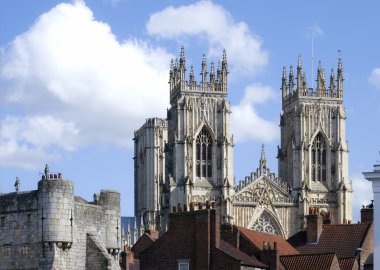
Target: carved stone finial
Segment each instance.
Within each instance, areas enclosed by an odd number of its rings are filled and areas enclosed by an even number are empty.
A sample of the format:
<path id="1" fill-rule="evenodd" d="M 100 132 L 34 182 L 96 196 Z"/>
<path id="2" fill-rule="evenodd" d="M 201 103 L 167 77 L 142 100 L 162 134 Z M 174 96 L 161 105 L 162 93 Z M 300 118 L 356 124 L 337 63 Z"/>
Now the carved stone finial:
<path id="1" fill-rule="evenodd" d="M 223 49 L 222 64 L 222 70 L 224 70 L 228 72 L 228 64 L 227 60 L 226 49 Z"/>
<path id="2" fill-rule="evenodd" d="M 298 56 L 298 67 L 297 65 L 298 68 L 302 68 L 302 58 L 300 53 Z"/>
<path id="3" fill-rule="evenodd" d="M 289 92 L 290 94 L 293 93 L 294 89 L 294 80 L 293 67 L 294 66 L 290 65 L 289 78 Z"/>
<path id="4" fill-rule="evenodd" d="M 265 152 L 264 144 L 262 144 L 261 157 L 259 163 L 259 167 L 262 171 L 262 169 L 266 169 L 266 165 Z"/>
<path id="5" fill-rule="evenodd" d="M 180 57 L 179 63 L 181 71 L 182 70 L 186 70 L 186 62 L 184 50 L 184 49 L 183 45 L 181 48 Z"/>

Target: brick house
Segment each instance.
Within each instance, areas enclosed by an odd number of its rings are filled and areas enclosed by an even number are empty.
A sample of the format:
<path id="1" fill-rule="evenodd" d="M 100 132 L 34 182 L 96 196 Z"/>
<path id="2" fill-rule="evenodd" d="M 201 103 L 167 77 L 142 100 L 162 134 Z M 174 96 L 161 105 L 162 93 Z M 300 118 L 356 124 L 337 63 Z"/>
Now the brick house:
<path id="1" fill-rule="evenodd" d="M 241 251 L 229 243 L 221 239 L 220 234 L 220 218 L 218 209 L 206 209 L 202 210 L 170 214 L 169 228 L 167 232 L 154 242 L 151 246 L 140 252 L 140 269 L 144 270 L 159 269 L 175 270 L 180 269 L 232 269 L 267 269 L 267 265 L 261 262 L 255 257 L 247 254 Z"/>
<path id="2" fill-rule="evenodd" d="M 335 253 L 342 270 L 355 269 L 359 269 L 359 260 L 362 266 L 360 269 L 372 269 L 373 265 L 369 261 L 373 253 L 373 208 L 368 207 L 364 207 L 361 211 L 361 223 L 353 224 L 347 222 L 344 224 L 323 224 L 323 217 L 316 208 L 309 209 L 310 213 L 307 217 L 307 226 L 306 230 L 301 231 L 289 238 L 288 242 L 294 246 L 302 254 L 310 254 Z"/>
<path id="3" fill-rule="evenodd" d="M 231 225 L 222 225 L 221 230 L 221 235 L 222 239 L 231 244 L 243 252 L 251 256 L 254 256 L 264 263 L 268 265 L 268 269 L 286 269 L 281 265 L 280 256 L 287 255 L 294 255 L 300 253 L 281 236 L 252 230 L 243 227 Z"/>

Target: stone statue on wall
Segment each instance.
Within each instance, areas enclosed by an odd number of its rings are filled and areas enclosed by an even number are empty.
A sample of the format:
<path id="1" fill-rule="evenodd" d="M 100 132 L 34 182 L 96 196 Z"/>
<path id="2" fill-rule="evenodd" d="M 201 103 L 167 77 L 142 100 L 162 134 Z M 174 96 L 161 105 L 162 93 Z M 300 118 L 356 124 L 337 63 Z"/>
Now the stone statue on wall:
<path id="1" fill-rule="evenodd" d="M 18 177 L 16 177 L 16 180 L 14 185 L 16 192 L 18 192 L 20 187 L 20 181 Z"/>

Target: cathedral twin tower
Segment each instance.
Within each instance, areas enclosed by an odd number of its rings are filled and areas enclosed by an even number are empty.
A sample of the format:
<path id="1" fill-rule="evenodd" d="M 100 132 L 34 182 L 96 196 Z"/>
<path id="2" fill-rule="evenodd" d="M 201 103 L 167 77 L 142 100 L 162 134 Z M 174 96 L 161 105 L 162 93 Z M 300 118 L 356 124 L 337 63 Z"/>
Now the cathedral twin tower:
<path id="1" fill-rule="evenodd" d="M 304 227 L 304 220 L 310 209 L 319 208 L 321 214 L 326 221 L 334 223 L 342 223 L 351 219 L 352 199 L 352 188 L 348 178 L 348 148 L 345 136 L 345 112 L 343 106 L 343 72 L 341 59 L 339 59 L 337 77 L 331 72 L 329 85 L 327 88 L 324 69 L 319 64 L 316 89 L 308 88 L 300 57 L 298 61 L 296 79 L 291 65 L 288 77 L 284 66 L 282 84 L 281 146 L 278 150 L 279 172 L 278 177 L 267 168 L 263 148 L 258 168 L 243 180 L 236 184 L 234 180 L 233 167 L 233 138 L 230 128 L 230 117 L 231 111 L 227 96 L 228 63 L 225 50 L 216 70 L 212 62 L 208 72 L 205 55 L 202 60 L 200 83 L 196 82 L 192 65 L 186 81 L 186 58 L 182 47 L 179 60 L 172 61 L 170 69 L 170 105 L 166 119 L 154 118 L 147 119 L 145 124 L 135 132 L 135 215 L 143 217 L 145 228 L 166 231 L 168 222 L 168 214 L 172 212 L 196 210 L 207 207 L 220 207 L 223 222 L 289 237 Z"/>

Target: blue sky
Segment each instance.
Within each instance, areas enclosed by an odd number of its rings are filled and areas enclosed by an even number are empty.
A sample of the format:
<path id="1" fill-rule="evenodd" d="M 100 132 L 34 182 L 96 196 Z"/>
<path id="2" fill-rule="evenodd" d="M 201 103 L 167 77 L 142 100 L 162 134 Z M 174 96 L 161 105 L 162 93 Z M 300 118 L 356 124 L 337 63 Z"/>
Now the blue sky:
<path id="1" fill-rule="evenodd" d="M 92 194 L 102 189 L 116 189 L 122 193 L 122 215 L 133 215 L 133 131 L 141 126 L 146 118 L 155 116 L 164 117 L 169 106 L 168 75 L 170 59 L 177 56 L 181 46 L 185 46 L 188 67 L 194 65 L 195 73 L 199 74 L 202 54 L 206 52 L 209 64 L 220 59 L 223 48 L 227 50 L 230 71 L 229 84 L 229 97 L 232 107 L 232 129 L 236 143 L 235 150 L 234 173 L 238 181 L 256 169 L 260 157 L 261 143 L 265 143 L 267 162 L 272 171 L 277 171 L 276 149 L 279 142 L 279 116 L 281 112 L 280 85 L 283 65 L 296 65 L 298 54 L 301 53 L 309 87 L 311 83 L 311 36 L 314 42 L 314 79 L 319 59 L 329 75 L 331 67 L 336 70 L 340 49 L 344 67 L 344 104 L 347 112 L 346 135 L 349 142 L 349 175 L 354 187 L 354 221 L 358 221 L 358 213 L 361 204 L 368 203 L 372 196 L 370 184 L 362 178 L 361 171 L 371 171 L 374 163 L 380 159 L 380 39 L 378 30 L 380 3 L 375 1 L 363 3 L 340 1 L 291 1 L 220 1 L 216 2 L 99 0 L 87 1 L 0 1 L 0 191 L 12 192 L 16 176 L 21 179 L 21 190 L 35 190 L 45 163 L 50 165 L 51 171 L 62 172 L 65 177 L 74 181 L 76 194 L 91 201 Z"/>

